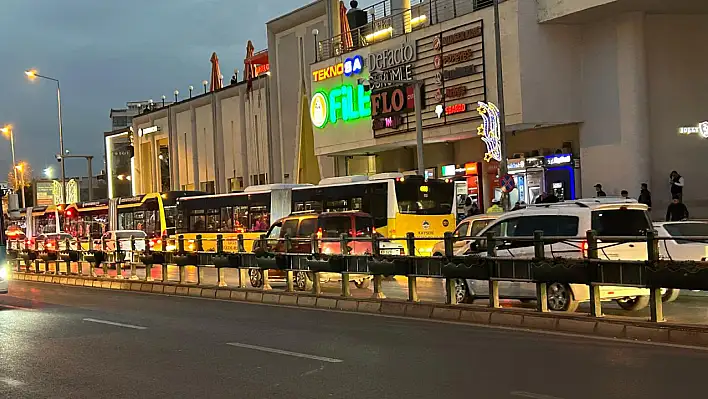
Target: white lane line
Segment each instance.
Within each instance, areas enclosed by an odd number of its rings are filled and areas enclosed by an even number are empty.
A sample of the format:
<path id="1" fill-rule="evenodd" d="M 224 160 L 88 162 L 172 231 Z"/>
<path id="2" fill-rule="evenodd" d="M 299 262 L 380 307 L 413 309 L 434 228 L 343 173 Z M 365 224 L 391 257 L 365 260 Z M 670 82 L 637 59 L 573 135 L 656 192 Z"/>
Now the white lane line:
<path id="1" fill-rule="evenodd" d="M 289 351 L 278 349 L 240 343 L 227 343 L 227 345 L 237 347 L 255 350 L 272 353 L 303 358 L 321 361 L 331 363 L 340 363 L 344 360 L 333 358 L 323 357 L 319 356 Z"/>
<path id="2" fill-rule="evenodd" d="M 509 395 L 528 398 L 535 399 L 563 399 L 558 397 L 548 395 L 540 394 L 530 392 L 520 391 L 514 391 L 509 393 L 511 394 Z"/>
<path id="3" fill-rule="evenodd" d="M 136 329 L 140 330 L 144 330 L 148 328 L 147 327 L 127 324 L 109 321 L 90 318 L 84 318 L 83 321 L 86 321 L 96 323 L 116 326 L 120 327 Z"/>
<path id="4" fill-rule="evenodd" d="M 25 383 L 21 381 L 17 380 L 7 377 L 0 377 L 0 383 L 6 384 L 7 385 L 11 387 L 17 387 L 25 385 Z"/>

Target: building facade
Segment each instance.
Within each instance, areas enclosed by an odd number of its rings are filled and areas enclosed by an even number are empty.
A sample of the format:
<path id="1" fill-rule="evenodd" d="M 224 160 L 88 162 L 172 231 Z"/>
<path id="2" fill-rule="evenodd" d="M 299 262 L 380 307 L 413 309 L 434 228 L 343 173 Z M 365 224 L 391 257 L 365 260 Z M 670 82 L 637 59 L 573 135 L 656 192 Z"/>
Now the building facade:
<path id="1" fill-rule="evenodd" d="M 524 185 L 539 184 L 539 191 L 553 191 L 559 183 L 568 197 L 593 196 L 595 184 L 601 183 L 608 195 L 617 195 L 625 188 L 636 198 L 641 183 L 647 183 L 653 192 L 655 217 L 662 214 L 669 202 L 669 173 L 675 169 L 685 177 L 684 201 L 694 216 L 708 216 L 708 189 L 699 183 L 706 174 L 702 166 L 708 142 L 707 114 L 708 94 L 701 46 L 708 37 L 708 31 L 700 28 L 708 19 L 708 3 L 697 0 L 657 1 L 610 0 L 507 0 L 500 4 L 502 79 L 504 83 L 507 154 L 514 168 L 529 170 L 542 169 L 544 182 L 537 182 L 534 173 L 525 173 Z M 415 114 L 409 101 L 410 87 L 415 79 L 423 82 L 425 95 L 422 115 L 425 169 L 437 177 L 465 175 L 473 170 L 488 196 L 498 187 L 496 164 L 484 159 L 491 150 L 478 129 L 485 119 L 478 113 L 479 103 L 498 104 L 493 9 L 488 2 L 467 2 L 475 6 L 449 15 L 452 10 L 461 10 L 457 1 L 436 1 L 410 7 L 406 12 L 369 22 L 366 42 L 343 47 L 336 35 L 319 42 L 320 60 L 310 66 L 311 107 L 316 155 L 333 160 L 329 170 L 322 164 L 324 175 L 364 174 L 416 170 Z M 361 81 L 372 80 L 411 80 L 410 84 L 368 88 Z M 364 60 L 361 69 L 350 69 L 354 58 Z M 337 26 L 337 14 L 330 14 L 326 22 Z"/>

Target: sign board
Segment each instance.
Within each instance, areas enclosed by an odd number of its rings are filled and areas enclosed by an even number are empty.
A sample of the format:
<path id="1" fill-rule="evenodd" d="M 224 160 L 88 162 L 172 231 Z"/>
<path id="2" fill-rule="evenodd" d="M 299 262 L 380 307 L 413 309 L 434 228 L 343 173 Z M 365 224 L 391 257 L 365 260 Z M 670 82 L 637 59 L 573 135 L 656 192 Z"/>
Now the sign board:
<path id="1" fill-rule="evenodd" d="M 371 115 L 373 118 L 404 113 L 414 110 L 414 85 L 390 87 L 371 92 Z"/>
<path id="2" fill-rule="evenodd" d="M 35 206 L 49 206 L 55 204 L 54 197 L 54 183 L 51 181 L 35 181 Z"/>
<path id="3" fill-rule="evenodd" d="M 510 192 L 514 190 L 516 186 L 515 181 L 512 175 L 507 174 L 503 176 L 502 176 L 500 180 L 501 187 L 503 192 Z"/>

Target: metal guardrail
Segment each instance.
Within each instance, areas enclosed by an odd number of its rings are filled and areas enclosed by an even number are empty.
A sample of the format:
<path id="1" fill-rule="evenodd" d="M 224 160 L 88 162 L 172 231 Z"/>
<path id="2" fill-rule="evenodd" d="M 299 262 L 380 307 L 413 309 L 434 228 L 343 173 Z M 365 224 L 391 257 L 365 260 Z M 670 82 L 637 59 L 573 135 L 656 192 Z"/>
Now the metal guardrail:
<path id="1" fill-rule="evenodd" d="M 424 27 L 444 22 L 449 20 L 493 5 L 493 0 L 422 0 L 407 9 L 391 9 L 389 1 L 385 0 L 364 9 L 367 13 L 368 23 L 365 25 L 333 37 L 318 41 L 317 57 L 316 62 L 339 56 L 363 47 L 405 34 Z M 346 36 L 351 36 L 351 47 L 348 40 Z"/>
<path id="2" fill-rule="evenodd" d="M 246 288 L 247 273 L 259 273 L 262 290 L 270 290 L 269 271 L 281 272 L 287 284 L 286 292 L 295 292 L 294 273 L 305 273 L 312 276 L 312 294 L 321 295 L 320 273 L 341 274 L 341 296 L 350 297 L 349 284 L 351 275 L 373 276 L 373 298 L 385 298 L 381 283 L 384 276 L 408 276 L 408 300 L 418 302 L 416 278 L 423 277 L 446 279 L 446 304 L 456 304 L 455 283 L 461 279 L 486 280 L 489 285 L 489 307 L 499 307 L 499 282 L 506 281 L 535 283 L 536 287 L 537 311 L 548 312 L 547 295 L 549 283 L 582 284 L 589 286 L 591 316 L 602 317 L 600 287 L 609 285 L 649 288 L 651 321 L 663 321 L 662 288 L 708 290 L 708 261 L 675 261 L 659 259 L 659 241 L 672 238 L 657 237 L 654 231 L 635 237 L 598 237 L 594 231 L 588 231 L 585 237 L 545 237 L 540 230 L 531 237 L 454 237 L 449 232 L 443 237 L 416 238 L 411 232 L 402 240 L 373 237 L 350 237 L 344 234 L 338 238 L 297 238 L 267 239 L 263 236 L 253 241 L 253 252 L 246 252 L 247 241 L 242 234 L 234 239 L 216 235 L 214 251 L 204 251 L 205 240 L 198 235 L 194 241 L 182 237 L 161 239 L 160 248 L 174 248 L 173 251 L 155 251 L 149 239 L 127 239 L 114 242 L 103 239 L 92 244 L 96 246 L 85 250 L 86 241 L 68 239 L 50 246 L 50 241 L 34 242 L 33 248 L 25 248 L 17 241 L 9 241 L 7 258 L 14 262 L 17 272 L 41 273 L 40 264 L 44 263 L 44 272 L 50 272 L 50 265 L 54 265 L 53 274 L 85 275 L 83 265 L 89 263 L 88 276 L 96 277 L 95 268 L 102 268 L 104 278 L 109 278 L 108 267 L 116 265 L 116 278 L 124 278 L 123 270 L 130 267 L 130 279 L 137 280 L 136 265 L 145 265 L 145 281 L 153 281 L 151 269 L 156 266 L 162 267 L 162 282 L 168 282 L 167 265 L 179 266 L 179 283 L 186 284 L 185 267 L 194 266 L 198 272 L 198 285 L 204 285 L 204 269 L 218 268 L 217 281 L 219 287 L 227 287 L 224 269 L 239 269 L 239 288 Z M 622 242 L 646 243 L 647 260 L 600 260 L 598 252 Z M 496 256 L 501 244 L 520 242 L 534 247 L 533 256 L 523 258 Z M 443 240 L 445 256 L 415 257 L 417 242 Z M 578 248 L 574 257 L 546 257 L 546 246 L 554 243 L 565 243 Z M 453 250 L 456 240 L 475 242 L 478 248 L 486 249 L 486 254 L 456 255 Z M 380 252 L 383 241 L 404 243 L 407 255 L 385 255 Z M 237 252 L 228 252 L 223 249 L 228 241 L 235 241 Z M 705 242 L 708 237 L 681 237 L 686 240 Z M 282 252 L 272 252 L 272 244 L 281 245 Z M 354 253 L 352 243 L 366 244 Z M 77 273 L 72 272 L 71 262 L 78 262 Z M 310 249 L 303 254 L 302 245 Z"/>

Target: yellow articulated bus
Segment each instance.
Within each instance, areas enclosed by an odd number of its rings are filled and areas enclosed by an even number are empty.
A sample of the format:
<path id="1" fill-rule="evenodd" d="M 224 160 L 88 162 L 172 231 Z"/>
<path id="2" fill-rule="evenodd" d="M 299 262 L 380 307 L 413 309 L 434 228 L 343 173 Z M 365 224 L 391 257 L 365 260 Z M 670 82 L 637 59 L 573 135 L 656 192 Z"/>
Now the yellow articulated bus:
<path id="1" fill-rule="evenodd" d="M 362 211 L 371 214 L 374 219 L 376 231 L 386 237 L 394 239 L 403 239 L 409 231 L 419 238 L 429 238 L 442 237 L 444 233 L 455 229 L 455 218 L 453 214 L 454 194 L 454 183 L 440 180 L 426 179 L 418 175 L 406 176 L 399 173 L 383 173 L 371 176 L 347 176 L 323 179 L 317 186 L 292 188 L 292 210 L 296 212 L 307 211 L 323 212 Z M 430 256 L 435 240 L 428 241 L 415 241 L 416 256 Z M 405 241 L 399 241 L 405 246 Z"/>
<path id="2" fill-rule="evenodd" d="M 186 197 L 177 199 L 177 223 L 176 234 L 185 236 L 185 250 L 195 250 L 197 234 L 202 236 L 202 243 L 204 251 L 216 251 L 216 236 L 220 234 L 224 237 L 224 250 L 228 252 L 238 252 L 238 243 L 237 239 L 239 234 L 244 235 L 244 246 L 246 251 L 252 251 L 253 243 L 268 231 L 271 223 L 280 218 L 289 215 L 291 211 L 291 189 L 306 185 L 288 184 L 271 184 L 267 185 L 249 186 L 244 192 Z"/>

